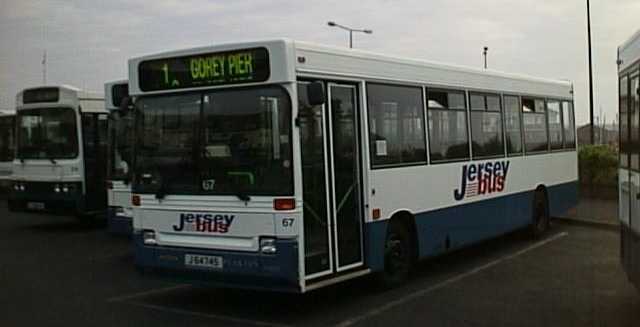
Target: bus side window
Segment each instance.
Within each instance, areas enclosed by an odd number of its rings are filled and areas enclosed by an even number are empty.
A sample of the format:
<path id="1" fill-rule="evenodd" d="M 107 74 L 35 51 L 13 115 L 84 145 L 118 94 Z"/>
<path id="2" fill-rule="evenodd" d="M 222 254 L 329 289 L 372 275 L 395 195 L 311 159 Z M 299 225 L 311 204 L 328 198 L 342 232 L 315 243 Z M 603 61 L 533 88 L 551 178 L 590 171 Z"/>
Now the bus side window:
<path id="1" fill-rule="evenodd" d="M 504 108 L 505 110 L 504 115 L 507 146 L 507 155 L 521 155 L 523 150 L 522 139 L 521 109 L 519 97 L 515 96 L 504 96 Z"/>
<path id="2" fill-rule="evenodd" d="M 545 105 L 544 100 L 540 99 L 528 98 L 522 97 L 522 104 L 523 120 L 525 140 L 525 149 L 527 153 L 534 152 L 546 152 L 548 149 L 548 136 L 545 111 Z"/>
<path id="3" fill-rule="evenodd" d="M 628 140 L 629 136 L 628 115 L 628 106 L 627 102 L 628 98 L 628 89 L 629 85 L 627 76 L 625 76 L 620 79 L 619 88 L 619 113 L 620 135 L 620 167 L 628 168 L 629 163 L 628 162 Z"/>
<path id="4" fill-rule="evenodd" d="M 470 158 L 469 149 L 469 144 L 467 124 L 466 97 L 465 91 L 427 89 L 427 100 L 428 109 L 430 157 L 432 163 L 465 160 Z"/>
<path id="5" fill-rule="evenodd" d="M 549 136 L 550 146 L 551 150 L 555 150 L 562 149 L 563 145 L 562 120 L 560 105 L 560 102 L 556 100 L 547 100 L 547 119 L 549 131 Z"/>
<path id="6" fill-rule="evenodd" d="M 473 158 L 504 156 L 504 148 L 502 128 L 502 122 L 501 101 L 499 95 L 489 94 L 484 94 L 470 93 L 470 110 L 472 149 Z"/>
<path id="7" fill-rule="evenodd" d="M 563 101 L 562 104 L 563 125 L 564 143 L 564 149 L 575 149 L 575 132 L 574 113 L 573 106 L 572 102 L 567 101 Z"/>
<path id="8" fill-rule="evenodd" d="M 370 153 L 372 160 L 373 167 L 389 165 L 403 165 L 421 163 L 426 163 L 426 152 L 425 127 L 422 92 L 421 87 L 402 86 L 367 83 L 367 97 L 369 124 Z"/>

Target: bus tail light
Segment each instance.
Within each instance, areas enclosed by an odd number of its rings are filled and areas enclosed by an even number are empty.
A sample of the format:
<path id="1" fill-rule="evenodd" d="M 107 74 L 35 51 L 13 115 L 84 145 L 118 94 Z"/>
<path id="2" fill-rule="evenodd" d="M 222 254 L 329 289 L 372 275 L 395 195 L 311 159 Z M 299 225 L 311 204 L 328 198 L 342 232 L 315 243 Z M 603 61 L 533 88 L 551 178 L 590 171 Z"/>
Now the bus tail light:
<path id="1" fill-rule="evenodd" d="M 277 210 L 291 210 L 295 209 L 295 199 L 293 198 L 282 198 L 278 199 L 274 199 L 274 209 Z"/>
<path id="2" fill-rule="evenodd" d="M 140 196 L 138 195 L 132 195 L 131 200 L 131 202 L 133 206 L 140 206 L 141 202 Z"/>

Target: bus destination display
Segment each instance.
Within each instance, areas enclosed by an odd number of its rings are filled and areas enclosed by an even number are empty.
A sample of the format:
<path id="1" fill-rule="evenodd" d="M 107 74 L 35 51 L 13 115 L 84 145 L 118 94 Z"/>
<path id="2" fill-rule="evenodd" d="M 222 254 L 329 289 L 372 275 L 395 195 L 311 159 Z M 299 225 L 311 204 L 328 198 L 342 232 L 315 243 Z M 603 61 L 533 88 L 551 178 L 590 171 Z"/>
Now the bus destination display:
<path id="1" fill-rule="evenodd" d="M 34 103 L 53 102 L 59 102 L 60 93 L 58 87 L 43 87 L 45 88 L 40 88 L 25 90 L 23 94 L 23 103 L 26 104 Z"/>
<path id="2" fill-rule="evenodd" d="M 264 48 L 249 49 L 192 55 L 180 57 L 158 59 L 140 62 L 139 68 L 139 86 L 142 91 L 152 91 L 223 85 L 262 82 L 269 78 L 270 72 L 268 51 Z"/>

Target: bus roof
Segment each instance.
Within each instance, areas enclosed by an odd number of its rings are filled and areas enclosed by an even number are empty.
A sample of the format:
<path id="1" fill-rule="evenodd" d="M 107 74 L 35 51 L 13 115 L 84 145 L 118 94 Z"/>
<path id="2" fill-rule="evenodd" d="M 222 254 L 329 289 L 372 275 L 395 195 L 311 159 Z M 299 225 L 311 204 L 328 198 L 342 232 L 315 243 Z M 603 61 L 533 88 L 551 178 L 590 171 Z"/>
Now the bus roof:
<path id="1" fill-rule="evenodd" d="M 572 83 L 566 80 L 556 80 L 473 68 L 424 60 L 398 57 L 361 50 L 323 45 L 282 38 L 238 43 L 233 43 L 163 52 L 129 59 L 130 87 L 132 94 L 143 93 L 138 86 L 138 65 L 143 61 L 162 58 L 182 56 L 255 47 L 265 47 L 270 51 L 271 75 L 268 82 L 296 81 L 296 73 L 321 74 L 334 74 L 338 76 L 355 76 L 392 81 L 412 81 L 429 85 L 437 85 L 453 87 L 492 88 L 500 86 L 503 91 L 547 95 L 554 95 L 564 97 L 571 97 Z M 290 69 L 293 64 L 295 70 Z"/>
<path id="2" fill-rule="evenodd" d="M 627 40 L 623 44 L 618 47 L 618 57 L 619 63 L 618 67 L 619 73 L 623 71 L 640 60 L 640 30 L 638 30 Z"/>
<path id="3" fill-rule="evenodd" d="M 83 112 L 101 112 L 105 111 L 104 106 L 104 95 L 98 92 L 88 91 L 82 90 L 76 87 L 68 85 L 43 85 L 45 86 L 32 87 L 21 90 L 16 97 L 16 109 L 18 110 L 26 106 L 38 106 L 55 104 L 74 105 L 82 103 L 81 107 Z M 45 91 L 48 90 L 58 90 L 58 92 L 53 93 L 53 97 L 48 97 L 48 99 L 40 102 L 40 98 L 35 99 L 30 103 L 25 103 L 24 97 L 26 92 L 39 90 Z"/>

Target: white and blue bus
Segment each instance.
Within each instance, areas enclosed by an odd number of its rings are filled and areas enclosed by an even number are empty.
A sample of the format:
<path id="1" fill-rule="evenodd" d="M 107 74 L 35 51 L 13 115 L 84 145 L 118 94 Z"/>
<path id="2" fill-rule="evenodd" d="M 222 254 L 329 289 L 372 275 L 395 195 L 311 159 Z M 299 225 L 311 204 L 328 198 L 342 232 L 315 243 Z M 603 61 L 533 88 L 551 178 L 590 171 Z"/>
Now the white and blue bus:
<path id="1" fill-rule="evenodd" d="M 630 281 L 638 288 L 640 288 L 640 31 L 618 48 L 619 96 L 619 124 L 620 128 L 619 149 L 619 167 L 618 171 L 619 189 L 619 218 L 621 229 L 621 247 L 620 252 L 622 264 Z"/>
<path id="2" fill-rule="evenodd" d="M 83 218 L 102 214 L 106 208 L 105 174 L 106 170 L 107 112 L 104 107 L 104 99 L 102 94 L 82 91 L 70 86 L 46 86 L 26 89 L 18 93 L 16 113 L 16 155 L 13 162 L 12 189 L 9 195 L 9 208 L 15 211 L 56 211 L 75 214 Z"/>
<path id="3" fill-rule="evenodd" d="M 115 234 L 130 235 L 132 230 L 131 185 L 131 179 L 130 168 L 132 164 L 133 146 L 133 114 L 126 102 L 129 96 L 128 89 L 128 82 L 123 80 L 105 83 L 105 106 L 109 113 L 108 142 L 107 185 L 107 195 L 108 201 L 107 218 L 108 232 Z"/>
<path id="4" fill-rule="evenodd" d="M 15 149 L 15 112 L 11 111 L 0 111 L 0 192 L 5 192 L 9 190 L 10 183 L 9 179 L 12 171 L 12 167 Z"/>
<path id="5" fill-rule="evenodd" d="M 139 57 L 129 60 L 129 91 L 135 99 L 136 123 L 133 188 L 135 264 L 156 276 L 175 277 L 219 286 L 303 292 L 374 272 L 389 286 L 404 281 L 416 259 L 434 256 L 518 229 L 529 228 L 537 236 L 548 228 L 550 215 L 560 215 L 577 203 L 577 162 L 572 87 L 571 83 L 452 66 L 286 40 L 274 40 L 197 48 Z"/>

